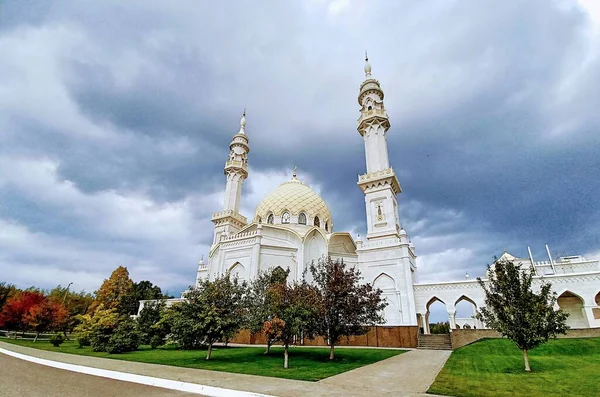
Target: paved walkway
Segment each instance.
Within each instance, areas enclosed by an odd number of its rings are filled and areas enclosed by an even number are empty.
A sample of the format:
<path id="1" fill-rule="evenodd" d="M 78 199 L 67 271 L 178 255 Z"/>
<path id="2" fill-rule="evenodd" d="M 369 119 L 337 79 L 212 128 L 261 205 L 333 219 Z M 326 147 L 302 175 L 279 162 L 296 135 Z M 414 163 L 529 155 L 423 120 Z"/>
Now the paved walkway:
<path id="1" fill-rule="evenodd" d="M 135 396 L 154 397 L 201 397 L 197 394 L 187 393 L 122 381 L 87 375 L 33 363 L 6 355 L 0 353 L 0 397 L 106 397 L 131 397 Z"/>
<path id="2" fill-rule="evenodd" d="M 46 351 L 0 342 L 0 347 L 32 356 L 62 362 L 167 379 L 284 397 L 313 395 L 318 396 L 371 396 L 375 394 L 379 396 L 416 396 L 424 394 L 450 355 L 451 351 L 414 350 L 385 360 L 316 382 L 310 382 L 204 370 L 159 365 L 83 356 Z"/>

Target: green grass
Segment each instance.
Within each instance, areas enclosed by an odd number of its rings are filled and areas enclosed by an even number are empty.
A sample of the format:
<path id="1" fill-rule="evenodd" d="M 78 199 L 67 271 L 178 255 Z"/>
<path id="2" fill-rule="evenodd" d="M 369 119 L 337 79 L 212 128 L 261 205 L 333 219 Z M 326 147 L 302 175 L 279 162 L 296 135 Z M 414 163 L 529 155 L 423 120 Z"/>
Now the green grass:
<path id="1" fill-rule="evenodd" d="M 289 369 L 283 369 L 283 347 L 273 347 L 270 354 L 264 355 L 265 347 L 214 347 L 211 360 L 205 360 L 206 351 L 198 350 L 152 349 L 148 346 L 141 346 L 139 351 L 123 354 L 113 354 L 94 352 L 89 348 L 78 348 L 74 341 L 67 341 L 58 348 L 53 347 L 48 341 L 40 341 L 36 342 L 20 340 L 10 340 L 2 338 L 1 341 L 44 350 L 89 356 L 131 361 L 228 372 L 310 381 L 316 381 L 385 359 L 406 352 L 401 350 L 381 349 L 360 349 L 336 348 L 336 359 L 332 362 L 328 361 L 329 348 L 314 348 L 302 347 L 290 348 L 290 356 Z"/>
<path id="2" fill-rule="evenodd" d="M 532 372 L 528 373 L 524 372 L 524 365 L 521 351 L 508 339 L 490 339 L 477 342 L 454 351 L 428 392 L 430 393 L 465 397 L 470 396 L 484 397 L 489 396 L 593 396 L 600 395 L 600 338 L 590 338 L 588 339 L 563 339 L 553 340 L 529 352 L 530 363 Z"/>

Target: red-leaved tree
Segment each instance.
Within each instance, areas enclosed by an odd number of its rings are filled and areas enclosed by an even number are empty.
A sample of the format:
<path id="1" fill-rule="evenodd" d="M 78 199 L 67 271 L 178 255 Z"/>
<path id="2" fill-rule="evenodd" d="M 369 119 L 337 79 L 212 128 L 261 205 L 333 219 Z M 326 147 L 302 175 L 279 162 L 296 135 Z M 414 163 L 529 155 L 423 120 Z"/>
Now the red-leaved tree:
<path id="1" fill-rule="evenodd" d="M 36 332 L 34 342 L 36 341 L 40 334 L 49 331 L 59 331 L 68 320 L 68 311 L 61 303 L 44 298 L 44 300 L 30 308 L 26 314 L 24 320 L 28 328 Z"/>
<path id="2" fill-rule="evenodd" d="M 22 291 L 9 299 L 0 312 L 0 327 L 12 331 L 25 331 L 28 325 L 27 318 L 27 314 L 31 308 L 43 302 L 45 298 L 40 292 L 34 291 Z"/>

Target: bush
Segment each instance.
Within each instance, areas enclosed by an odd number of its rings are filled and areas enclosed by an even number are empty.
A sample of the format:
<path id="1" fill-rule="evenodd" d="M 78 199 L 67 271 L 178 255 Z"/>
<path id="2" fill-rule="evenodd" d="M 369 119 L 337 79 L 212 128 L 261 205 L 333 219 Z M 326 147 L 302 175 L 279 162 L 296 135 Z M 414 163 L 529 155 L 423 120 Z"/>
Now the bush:
<path id="1" fill-rule="evenodd" d="M 80 348 L 87 347 L 91 345 L 91 342 L 89 338 L 87 337 L 77 337 L 76 340 Z"/>
<path id="2" fill-rule="evenodd" d="M 105 345 L 105 351 L 111 354 L 115 354 L 134 351 L 139 347 L 141 336 L 134 321 L 130 319 L 125 319 L 119 323 L 113 331 Z"/>
<path id="3" fill-rule="evenodd" d="M 154 349 L 158 347 L 163 345 L 165 341 L 164 340 L 160 335 L 153 335 L 150 339 L 150 343 L 149 343 L 152 349 Z"/>
<path id="4" fill-rule="evenodd" d="M 64 341 L 64 337 L 59 333 L 57 333 L 50 338 L 49 341 L 54 347 L 59 347 Z"/>

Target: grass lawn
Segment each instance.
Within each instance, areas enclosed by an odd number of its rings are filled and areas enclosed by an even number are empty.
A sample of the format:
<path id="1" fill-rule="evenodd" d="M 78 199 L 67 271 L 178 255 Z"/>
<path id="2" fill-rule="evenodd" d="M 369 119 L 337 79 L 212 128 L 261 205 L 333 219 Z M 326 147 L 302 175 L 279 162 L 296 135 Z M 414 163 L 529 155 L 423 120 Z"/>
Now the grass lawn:
<path id="1" fill-rule="evenodd" d="M 131 361 L 228 372 L 310 381 L 316 381 L 388 358 L 406 352 L 401 350 L 381 349 L 358 349 L 336 348 L 336 359 L 332 362 L 328 361 L 329 348 L 290 348 L 290 356 L 289 369 L 283 369 L 283 347 L 273 347 L 270 354 L 264 355 L 265 347 L 214 347 L 211 360 L 205 361 L 206 351 L 198 350 L 152 349 L 148 346 L 141 346 L 139 351 L 122 354 L 113 354 L 93 352 L 91 348 L 78 348 L 75 341 L 67 341 L 58 348 L 53 347 L 48 341 L 40 341 L 36 342 L 20 340 L 10 340 L 3 338 L 0 341 L 51 351 Z"/>
<path id="2" fill-rule="evenodd" d="M 513 343 L 506 339 L 494 339 L 482 340 L 454 351 L 428 392 L 435 394 L 462 396 L 475 396 L 479 397 L 492 396 L 596 396 L 600 395 L 600 338 L 590 338 L 588 339 L 563 339 L 553 340 L 529 352 L 530 363 L 532 372 L 528 373 L 524 372 L 522 353 Z"/>

